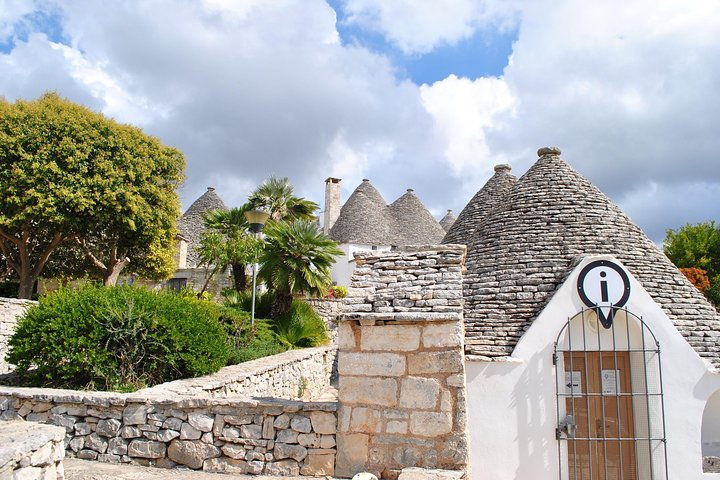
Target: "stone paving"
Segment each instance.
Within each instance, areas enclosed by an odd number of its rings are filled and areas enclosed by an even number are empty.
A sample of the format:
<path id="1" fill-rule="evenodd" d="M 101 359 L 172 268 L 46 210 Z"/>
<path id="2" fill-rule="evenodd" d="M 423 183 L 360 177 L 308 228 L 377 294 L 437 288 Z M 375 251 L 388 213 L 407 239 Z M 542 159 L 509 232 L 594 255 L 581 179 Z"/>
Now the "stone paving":
<path id="1" fill-rule="evenodd" d="M 278 477 L 251 475 L 242 475 L 215 473 L 211 473 L 181 469 L 166 469 L 124 464 L 114 464 L 83 460 L 72 458 L 63 459 L 66 480 L 158 480 L 170 478 L 174 480 L 277 480 L 281 478 L 301 480 L 315 479 L 332 480 L 332 477 Z"/>

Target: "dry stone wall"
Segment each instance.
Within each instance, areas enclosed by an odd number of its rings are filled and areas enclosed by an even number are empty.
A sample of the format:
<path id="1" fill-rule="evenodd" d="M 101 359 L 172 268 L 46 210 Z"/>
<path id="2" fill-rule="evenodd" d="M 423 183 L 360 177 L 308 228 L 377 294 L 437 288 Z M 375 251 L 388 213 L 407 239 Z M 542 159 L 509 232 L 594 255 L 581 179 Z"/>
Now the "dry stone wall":
<path id="1" fill-rule="evenodd" d="M 28 422 L 0 422 L 0 478 L 5 479 L 42 480 L 60 480 L 64 478 L 64 471 L 62 461 L 65 455 L 63 440 L 65 436 L 65 430 L 59 427 Z"/>
<path id="2" fill-rule="evenodd" d="M 351 476 L 359 472 L 368 471 L 384 478 L 396 478 L 405 467 L 435 468 L 459 471 L 468 470 L 467 409 L 464 368 L 462 308 L 462 272 L 465 248 L 457 245 L 426 247 L 411 247 L 389 252 L 363 252 L 356 256 L 357 266 L 347 300 L 347 312 L 340 318 L 338 364 L 339 373 L 338 456 L 336 472 L 339 476 Z"/>
<path id="3" fill-rule="evenodd" d="M 280 476 L 305 475 L 333 475 L 335 459 L 336 402 L 307 402 L 273 399 L 259 401 L 250 399 L 191 398 L 178 400 L 172 396 L 149 396 L 138 394 L 91 393 L 63 390 L 0 387 L 0 418 L 4 420 L 24 420 L 52 424 L 63 427 L 67 455 L 79 458 L 120 463 L 132 463 L 169 468 L 182 467 L 213 472 L 263 474 Z"/>
<path id="4" fill-rule="evenodd" d="M 342 299 L 322 298 L 317 298 L 313 299 L 307 299 L 307 302 L 312 306 L 315 311 L 323 320 L 328 328 L 328 333 L 331 340 L 331 344 L 336 345 L 337 343 L 337 326 L 338 318 L 343 312 L 344 303 Z"/>
<path id="5" fill-rule="evenodd" d="M 14 366 L 5 362 L 5 356 L 8 352 L 8 343 L 15 330 L 18 320 L 25 312 L 27 308 L 37 302 L 26 300 L 22 300 L 6 298 L 0 298 L 0 375 L 14 370 Z"/>

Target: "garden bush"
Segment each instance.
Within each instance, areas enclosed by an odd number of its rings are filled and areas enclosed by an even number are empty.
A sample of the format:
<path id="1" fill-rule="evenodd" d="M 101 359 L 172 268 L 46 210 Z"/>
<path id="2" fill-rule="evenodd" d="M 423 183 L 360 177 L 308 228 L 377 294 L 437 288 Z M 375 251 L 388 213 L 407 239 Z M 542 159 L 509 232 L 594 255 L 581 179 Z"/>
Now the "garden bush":
<path id="1" fill-rule="evenodd" d="M 39 304 L 31 307 L 19 321 L 14 335 L 10 340 L 7 361 L 16 365 L 21 380 L 32 385 L 126 391 L 167 381 L 212 373 L 226 364 L 230 351 L 227 333 L 219 321 L 218 307 L 210 303 L 169 293 L 155 293 L 140 287 L 125 286 L 115 287 L 85 285 L 77 289 L 61 289 L 40 298 Z"/>
<path id="2" fill-rule="evenodd" d="M 237 304 L 231 304 L 221 307 L 220 315 L 221 323 L 225 328 L 230 339 L 231 351 L 228 361 L 228 365 L 244 362 L 283 352 L 287 349 L 278 339 L 271 327 L 271 320 L 256 318 L 254 330 L 251 326 L 250 313 L 239 308 Z"/>
<path id="3" fill-rule="evenodd" d="M 329 339 L 326 326 L 324 322 L 314 310 L 312 306 L 306 302 L 297 299 L 293 299 L 289 312 L 278 319 L 273 320 L 273 329 L 281 342 L 290 348 L 299 348 L 316 347 L 327 343 Z"/>

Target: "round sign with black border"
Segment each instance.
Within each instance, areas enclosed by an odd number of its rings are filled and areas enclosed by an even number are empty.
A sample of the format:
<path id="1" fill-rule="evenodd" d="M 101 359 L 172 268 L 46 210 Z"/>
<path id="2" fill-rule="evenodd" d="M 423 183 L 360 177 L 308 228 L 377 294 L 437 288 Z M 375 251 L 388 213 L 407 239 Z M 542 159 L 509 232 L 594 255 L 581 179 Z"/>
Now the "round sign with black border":
<path id="1" fill-rule="evenodd" d="M 617 264 L 608 260 L 597 260 L 589 263 L 580 271 L 577 282 L 577 288 L 580 299 L 586 306 L 595 310 L 604 328 L 610 328 L 616 310 L 626 304 L 630 296 L 630 282 L 627 273 Z"/>

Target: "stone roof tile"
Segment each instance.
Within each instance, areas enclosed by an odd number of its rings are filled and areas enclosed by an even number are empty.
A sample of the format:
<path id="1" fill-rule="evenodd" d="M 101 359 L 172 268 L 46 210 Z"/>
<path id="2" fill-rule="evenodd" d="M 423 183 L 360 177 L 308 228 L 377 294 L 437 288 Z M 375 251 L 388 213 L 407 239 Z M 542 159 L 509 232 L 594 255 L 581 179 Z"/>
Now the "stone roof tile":
<path id="1" fill-rule="evenodd" d="M 447 232 L 448 232 L 457 219 L 453 213 L 452 210 L 448 209 L 446 215 L 441 219 L 439 223 L 443 229 Z"/>
<path id="2" fill-rule="evenodd" d="M 208 211 L 217 209 L 224 210 L 228 209 L 222 199 L 218 196 L 213 187 L 208 187 L 207 191 L 196 200 L 181 217 L 178 222 L 179 234 L 188 241 L 187 256 L 187 264 L 188 268 L 196 267 L 199 262 L 199 256 L 196 250 L 199 245 L 202 232 L 205 230 L 203 219 L 203 214 Z"/>
<path id="3" fill-rule="evenodd" d="M 518 341 L 572 269 L 580 257 L 597 254 L 610 254 L 619 260 L 637 279 L 660 306 L 698 354 L 716 367 L 720 367 L 720 349 L 716 343 L 720 326 L 720 314 L 680 272 L 649 238 L 605 195 L 561 159 L 559 148 L 539 149 L 540 158 L 516 183 L 505 199 L 485 218 L 474 223 L 475 235 L 468 248 L 466 276 L 464 286 L 465 308 L 466 353 L 498 359 L 510 355 Z"/>
<path id="4" fill-rule="evenodd" d="M 430 213 L 411 188 L 405 193 L 389 206 L 389 212 L 393 216 L 397 230 L 395 234 L 396 238 L 396 245 L 416 245 L 439 244 L 445 235 L 445 231 L 434 217 Z"/>
<path id="5" fill-rule="evenodd" d="M 339 243 L 350 243 L 364 245 L 395 245 L 393 232 L 397 230 L 394 220 L 389 212 L 385 201 L 379 191 L 365 178 L 362 183 L 358 186 L 341 209 L 338 217 L 329 233 L 330 238 Z"/>

